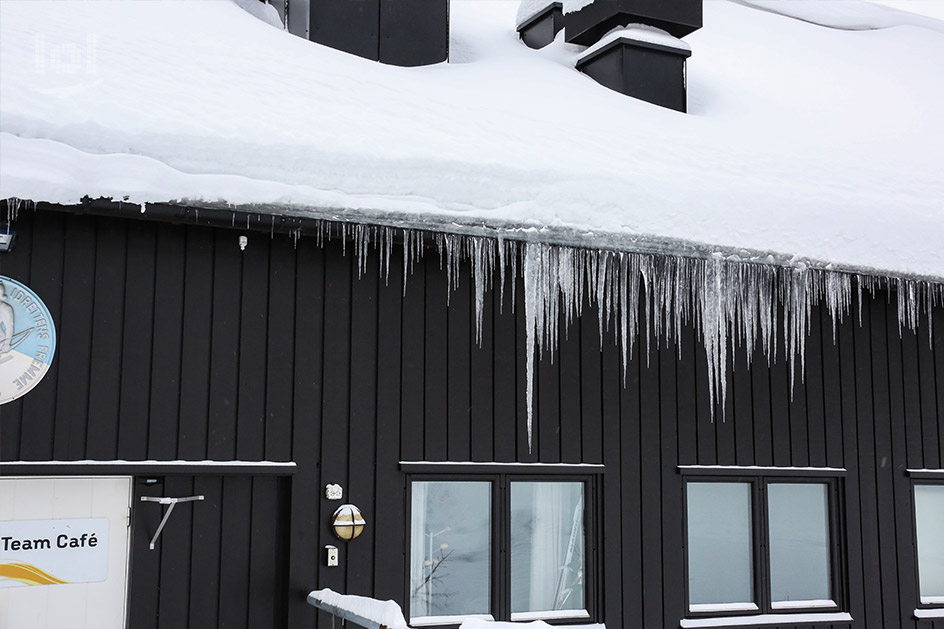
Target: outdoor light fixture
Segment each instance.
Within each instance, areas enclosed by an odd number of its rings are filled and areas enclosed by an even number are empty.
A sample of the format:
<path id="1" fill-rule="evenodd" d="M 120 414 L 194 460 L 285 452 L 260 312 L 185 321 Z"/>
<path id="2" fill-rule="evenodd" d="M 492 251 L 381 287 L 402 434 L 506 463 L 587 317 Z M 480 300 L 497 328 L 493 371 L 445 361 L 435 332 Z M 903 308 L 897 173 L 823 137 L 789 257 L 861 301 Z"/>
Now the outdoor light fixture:
<path id="1" fill-rule="evenodd" d="M 0 252 L 8 252 L 12 247 L 13 242 L 15 238 L 15 232 L 11 231 L 0 232 Z"/>
<path id="2" fill-rule="evenodd" d="M 358 537 L 364 530 L 366 523 L 359 509 L 354 504 L 343 504 L 334 512 L 332 526 L 335 536 L 344 541 L 350 541 Z"/>

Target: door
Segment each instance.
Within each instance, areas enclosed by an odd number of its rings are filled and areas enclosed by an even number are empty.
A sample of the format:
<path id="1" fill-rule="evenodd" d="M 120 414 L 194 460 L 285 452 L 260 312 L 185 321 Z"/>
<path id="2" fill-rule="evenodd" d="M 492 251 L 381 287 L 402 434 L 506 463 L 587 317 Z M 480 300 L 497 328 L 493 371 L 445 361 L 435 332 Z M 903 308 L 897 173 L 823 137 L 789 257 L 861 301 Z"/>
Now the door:
<path id="1" fill-rule="evenodd" d="M 129 540 L 129 509 L 132 483 L 130 477 L 0 477 L 0 629 L 120 629 L 125 627 Z"/>

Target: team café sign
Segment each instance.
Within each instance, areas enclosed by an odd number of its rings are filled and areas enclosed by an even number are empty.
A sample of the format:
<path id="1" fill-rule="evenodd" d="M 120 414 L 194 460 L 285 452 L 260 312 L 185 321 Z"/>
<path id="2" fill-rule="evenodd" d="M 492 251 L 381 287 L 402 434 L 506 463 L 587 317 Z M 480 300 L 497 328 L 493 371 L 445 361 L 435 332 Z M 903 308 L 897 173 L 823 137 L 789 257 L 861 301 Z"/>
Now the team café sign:
<path id="1" fill-rule="evenodd" d="M 109 518 L 82 518 L 23 521 L 0 521 L 0 587 L 35 586 L 98 582 L 107 580 Z"/>
<path id="2" fill-rule="evenodd" d="M 55 327 L 49 310 L 40 298 L 29 288 L 16 280 L 0 275 L 0 406 L 24 395 L 37 385 L 49 370 L 54 355 L 56 343 Z"/>

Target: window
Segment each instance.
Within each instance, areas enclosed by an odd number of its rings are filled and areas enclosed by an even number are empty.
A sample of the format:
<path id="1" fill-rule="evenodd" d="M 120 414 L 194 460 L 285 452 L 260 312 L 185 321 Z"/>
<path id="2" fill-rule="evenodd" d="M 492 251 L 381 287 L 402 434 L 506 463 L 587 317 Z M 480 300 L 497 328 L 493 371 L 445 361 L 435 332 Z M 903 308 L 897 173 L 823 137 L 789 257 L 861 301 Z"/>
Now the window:
<path id="1" fill-rule="evenodd" d="M 468 617 L 511 620 L 557 619 L 589 619 L 588 522 L 587 498 L 593 485 L 590 478 L 550 478 L 496 475 L 455 478 L 411 478 L 409 606 L 410 624 L 455 624 Z"/>
<path id="2" fill-rule="evenodd" d="M 916 544 L 918 560 L 918 573 L 919 601 L 922 606 L 944 606 L 944 484 L 914 484 Z"/>
<path id="3" fill-rule="evenodd" d="M 708 478 L 690 478 L 686 483 L 688 609 L 691 616 L 834 611 L 841 606 L 837 520 L 837 480 L 802 477 L 742 477 Z"/>

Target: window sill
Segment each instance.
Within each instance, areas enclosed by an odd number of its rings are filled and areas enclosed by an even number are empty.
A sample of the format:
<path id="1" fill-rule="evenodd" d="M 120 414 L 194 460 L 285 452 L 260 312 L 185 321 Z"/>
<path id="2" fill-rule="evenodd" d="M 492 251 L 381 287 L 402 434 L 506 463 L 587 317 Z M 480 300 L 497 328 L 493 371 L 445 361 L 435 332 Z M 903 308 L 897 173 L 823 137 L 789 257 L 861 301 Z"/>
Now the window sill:
<path id="1" fill-rule="evenodd" d="M 923 608 L 923 609 L 914 609 L 914 617 L 917 619 L 925 619 L 944 618 L 944 608 Z"/>
<path id="2" fill-rule="evenodd" d="M 475 619 L 489 621 L 494 621 L 494 617 L 489 614 L 471 614 L 467 615 L 437 616 L 414 617 L 410 619 L 410 625 L 419 627 L 420 626 L 457 625 L 461 624 L 464 620 L 471 619 Z"/>
<path id="3" fill-rule="evenodd" d="M 853 617 L 848 613 L 805 613 L 783 614 L 769 614 L 719 617 L 692 619 L 682 619 L 679 626 L 683 629 L 690 629 L 704 627 L 723 627 L 748 626 L 770 624 L 778 624 L 813 623 L 817 622 L 826 623 L 853 622 Z"/>
<path id="4" fill-rule="evenodd" d="M 511 615 L 511 621 L 528 621 L 558 619 L 589 619 L 590 615 L 588 611 L 584 610 L 556 610 L 554 611 L 532 612 L 513 612 Z"/>

